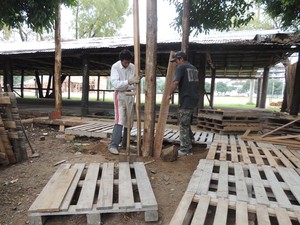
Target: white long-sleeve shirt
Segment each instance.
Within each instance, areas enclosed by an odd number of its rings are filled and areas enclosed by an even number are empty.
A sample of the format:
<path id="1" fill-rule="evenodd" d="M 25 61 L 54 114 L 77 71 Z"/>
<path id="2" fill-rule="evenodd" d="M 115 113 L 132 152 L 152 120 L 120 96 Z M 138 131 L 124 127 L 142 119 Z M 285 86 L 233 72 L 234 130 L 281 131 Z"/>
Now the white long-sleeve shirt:
<path id="1" fill-rule="evenodd" d="M 134 72 L 135 68 L 134 64 L 130 63 L 127 68 L 124 68 L 122 65 L 121 60 L 118 61 L 112 65 L 111 72 L 111 83 L 115 91 L 119 91 L 121 92 L 129 90 L 135 90 L 135 85 L 130 85 L 128 84 L 128 80 L 133 78 L 134 76 Z"/>

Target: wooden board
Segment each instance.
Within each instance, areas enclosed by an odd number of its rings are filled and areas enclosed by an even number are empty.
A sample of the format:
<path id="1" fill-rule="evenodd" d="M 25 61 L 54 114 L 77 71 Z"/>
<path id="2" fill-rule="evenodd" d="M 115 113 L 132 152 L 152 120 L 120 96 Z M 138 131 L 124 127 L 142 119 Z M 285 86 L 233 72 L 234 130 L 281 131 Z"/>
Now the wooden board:
<path id="1" fill-rule="evenodd" d="M 266 146 L 258 146 L 252 142 L 248 147 L 241 142 L 241 145 L 233 144 L 228 144 L 216 142 L 213 142 L 210 146 L 206 159 L 215 160 L 237 162 L 241 162 L 245 164 L 269 165 L 273 167 L 281 166 L 298 169 L 300 165 L 300 161 L 291 151 L 284 147 L 280 146 L 272 146 L 274 145 Z"/>
<path id="2" fill-rule="evenodd" d="M 95 214 L 108 213 L 137 212 L 144 212 L 146 221 L 158 221 L 158 206 L 144 164 L 140 162 L 135 162 L 134 164 L 124 163 L 97 163 L 85 164 L 81 163 L 77 164 L 62 164 L 49 181 L 39 196 L 32 205 L 29 210 L 30 221 L 36 220 L 41 221 L 48 216 L 85 214 L 90 220 Z M 99 215 L 97 222 L 101 223 Z M 30 222 L 31 225 L 35 225 L 35 222 Z M 139 198 L 133 197 L 138 195 Z"/>

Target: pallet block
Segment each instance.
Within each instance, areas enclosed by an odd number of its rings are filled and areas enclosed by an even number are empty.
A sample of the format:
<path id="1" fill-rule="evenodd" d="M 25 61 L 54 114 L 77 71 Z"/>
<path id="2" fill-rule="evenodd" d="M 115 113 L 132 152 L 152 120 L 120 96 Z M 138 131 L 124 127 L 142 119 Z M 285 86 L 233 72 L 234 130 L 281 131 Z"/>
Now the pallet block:
<path id="1" fill-rule="evenodd" d="M 106 213 L 137 212 L 141 211 L 145 213 L 145 221 L 158 221 L 158 209 L 157 202 L 152 189 L 144 164 L 140 162 L 136 162 L 132 164 L 119 162 L 118 164 L 110 163 L 92 163 L 87 165 L 82 163 L 73 165 L 69 164 L 62 164 L 30 207 L 28 217 L 31 225 L 43 225 L 46 218 L 50 216 L 69 215 L 69 216 L 83 214 L 87 216 L 87 225 L 101 225 L 101 214 Z"/>

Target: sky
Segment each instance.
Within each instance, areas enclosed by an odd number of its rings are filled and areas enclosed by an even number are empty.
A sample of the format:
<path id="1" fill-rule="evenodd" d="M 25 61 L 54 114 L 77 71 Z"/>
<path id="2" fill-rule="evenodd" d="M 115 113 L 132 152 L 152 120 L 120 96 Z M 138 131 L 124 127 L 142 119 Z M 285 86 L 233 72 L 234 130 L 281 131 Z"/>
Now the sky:
<path id="1" fill-rule="evenodd" d="M 175 37 L 173 36 L 179 37 L 179 35 L 174 29 L 170 27 L 170 24 L 174 19 L 176 15 L 175 5 L 169 5 L 168 1 L 164 0 L 157 0 L 157 12 L 158 22 L 157 26 L 158 34 L 158 39 L 164 39 L 168 37 Z M 74 35 L 69 30 L 72 18 L 70 9 L 62 8 L 62 30 L 61 34 L 63 39 L 74 39 Z M 140 39 L 141 41 L 146 39 L 146 4 L 147 0 L 139 0 L 139 19 Z M 120 36 L 129 36 L 133 37 L 134 33 L 133 28 L 134 30 L 133 23 L 133 15 L 126 17 L 126 21 L 123 27 L 119 32 Z M 129 0 L 129 4 L 133 7 L 133 0 Z"/>

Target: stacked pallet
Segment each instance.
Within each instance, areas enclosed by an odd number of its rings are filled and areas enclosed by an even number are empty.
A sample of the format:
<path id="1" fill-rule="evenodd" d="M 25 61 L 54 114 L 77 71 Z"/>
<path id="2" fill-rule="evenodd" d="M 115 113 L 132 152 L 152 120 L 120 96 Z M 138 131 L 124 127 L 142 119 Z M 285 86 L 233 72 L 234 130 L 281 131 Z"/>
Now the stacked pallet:
<path id="1" fill-rule="evenodd" d="M 10 92 L 1 92 L 0 95 L 0 164 L 11 164 L 15 163 L 20 162 L 27 159 L 27 153 L 25 145 L 25 140 L 24 133 L 22 130 L 21 122 L 17 106 L 17 102 L 14 93 Z"/>
<path id="2" fill-rule="evenodd" d="M 197 125 L 200 129 L 213 132 L 222 134 L 229 133 L 237 133 L 244 132 L 248 129 L 251 128 L 252 131 L 257 131 L 262 129 L 262 123 L 266 117 L 272 117 L 272 112 L 270 111 L 257 109 L 249 110 L 224 110 L 204 109 L 200 109 L 198 113 L 198 123 Z"/>

